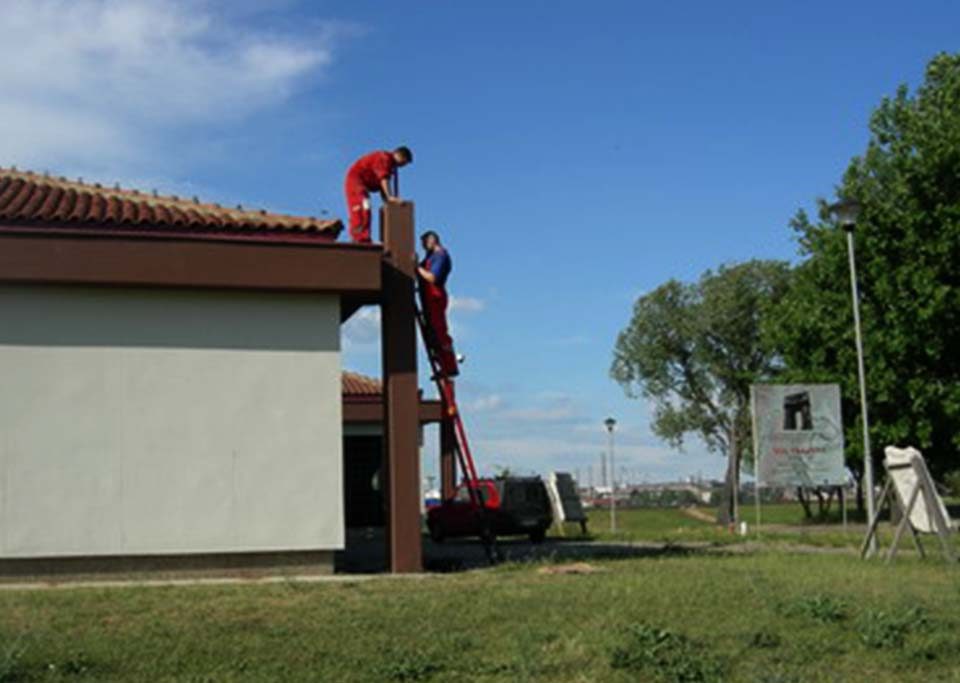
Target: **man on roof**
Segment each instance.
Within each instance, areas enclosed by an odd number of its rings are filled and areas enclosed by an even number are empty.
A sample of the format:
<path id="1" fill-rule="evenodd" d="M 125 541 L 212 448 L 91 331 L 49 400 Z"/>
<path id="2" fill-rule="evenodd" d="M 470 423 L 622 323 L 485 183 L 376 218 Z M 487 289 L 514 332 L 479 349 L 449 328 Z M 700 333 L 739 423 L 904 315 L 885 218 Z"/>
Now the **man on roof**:
<path id="1" fill-rule="evenodd" d="M 452 269 L 452 263 L 449 253 L 441 244 L 439 235 L 434 231 L 426 231 L 421 237 L 421 243 L 425 252 L 425 257 L 418 267 L 419 289 L 423 312 L 439 358 L 441 372 L 448 377 L 454 377 L 459 374 L 457 357 L 454 352 L 453 341 L 450 335 L 447 320 L 448 297 L 445 284 Z"/>
<path id="2" fill-rule="evenodd" d="M 365 155 L 352 164 L 347 173 L 345 183 L 345 190 L 349 219 L 349 229 L 352 240 L 358 243 L 371 243 L 370 227 L 371 225 L 370 192 L 379 192 L 384 202 L 400 202 L 400 198 L 394 195 L 389 184 L 398 169 L 412 162 L 413 158 L 412 151 L 407 147 L 401 146 L 391 151 L 381 150 Z"/>

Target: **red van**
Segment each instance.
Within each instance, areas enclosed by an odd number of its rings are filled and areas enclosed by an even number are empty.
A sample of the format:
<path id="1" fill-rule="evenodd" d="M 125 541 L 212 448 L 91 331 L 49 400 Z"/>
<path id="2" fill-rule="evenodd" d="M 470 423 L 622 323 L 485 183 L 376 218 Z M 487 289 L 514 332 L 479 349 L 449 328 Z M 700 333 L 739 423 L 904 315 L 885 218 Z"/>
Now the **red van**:
<path id="1" fill-rule="evenodd" d="M 479 494 L 484 506 L 483 514 L 473 504 L 467 483 L 461 484 L 453 497 L 428 510 L 427 523 L 431 538 L 436 542 L 455 537 L 528 535 L 534 543 L 542 542 L 552 522 L 552 513 L 548 495 L 544 484 L 540 477 L 504 477 L 478 480 Z"/>

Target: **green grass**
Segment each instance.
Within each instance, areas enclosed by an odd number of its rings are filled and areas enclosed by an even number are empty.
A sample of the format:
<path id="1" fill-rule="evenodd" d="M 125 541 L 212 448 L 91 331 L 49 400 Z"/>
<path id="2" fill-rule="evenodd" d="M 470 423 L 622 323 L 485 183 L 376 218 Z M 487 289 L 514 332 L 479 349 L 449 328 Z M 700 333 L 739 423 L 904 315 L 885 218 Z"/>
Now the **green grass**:
<path id="1" fill-rule="evenodd" d="M 589 511 L 589 530 L 596 539 L 640 542 L 734 544 L 747 540 L 810 546 L 857 548 L 862 541 L 863 527 L 850 520 L 848 530 L 844 531 L 839 519 L 807 520 L 800 505 L 792 504 L 766 505 L 762 507 L 759 537 L 755 523 L 755 509 L 751 506 L 742 509 L 740 517 L 748 523 L 749 532 L 746 538 L 733 533 L 711 521 L 700 519 L 679 508 L 657 508 L 621 509 L 617 511 L 617 533 L 610 533 L 610 510 L 597 508 Z M 881 539 L 886 541 L 893 535 L 885 523 L 881 528 Z M 713 518 L 716 512 L 714 508 L 698 508 L 700 514 Z M 905 549 L 911 544 L 906 538 L 902 544 Z M 930 543 L 930 550 L 934 549 L 936 544 Z"/>
<path id="2" fill-rule="evenodd" d="M 842 511 L 838 502 L 834 501 L 830 509 L 823 518 L 817 516 L 817 509 L 816 504 L 812 504 L 814 518 L 807 518 L 802 507 L 799 503 L 790 503 L 766 504 L 761 506 L 761 519 L 764 524 L 798 525 L 817 526 L 842 524 Z M 858 514 L 854 505 L 851 501 L 847 509 L 849 523 L 863 523 L 866 515 Z M 741 512 L 743 517 L 751 522 L 755 520 L 756 512 L 754 504 L 750 503 L 744 506 Z"/>
<path id="3" fill-rule="evenodd" d="M 834 681 L 960 681 L 960 571 L 937 562 L 904 561 L 890 567 L 846 557 L 763 553 L 755 555 L 692 555 L 596 562 L 602 572 L 586 575 L 550 575 L 539 572 L 541 565 L 506 565 L 497 569 L 416 580 L 381 580 L 333 584 L 284 584 L 0 592 L 0 681 L 373 681 L 538 681 L 558 683 L 595 681 L 689 683 L 720 681 L 763 683 Z"/>
<path id="4" fill-rule="evenodd" d="M 596 538 L 635 541 L 664 542 L 693 542 L 697 541 L 720 542 L 733 542 L 742 540 L 715 525 L 693 517 L 678 508 L 646 508 L 642 509 L 617 509 L 617 533 L 610 533 L 610 512 L 605 509 L 591 509 L 588 514 L 589 518 L 588 529 Z M 712 515 L 711 510 L 703 510 Z"/>

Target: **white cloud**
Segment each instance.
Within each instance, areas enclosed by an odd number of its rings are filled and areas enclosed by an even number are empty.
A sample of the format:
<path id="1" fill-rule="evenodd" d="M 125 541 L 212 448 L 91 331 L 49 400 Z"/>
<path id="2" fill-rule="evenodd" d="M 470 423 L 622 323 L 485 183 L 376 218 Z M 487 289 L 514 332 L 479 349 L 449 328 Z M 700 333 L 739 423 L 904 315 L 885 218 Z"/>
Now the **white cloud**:
<path id="1" fill-rule="evenodd" d="M 547 389 L 529 393 L 516 385 L 486 386 L 465 379 L 457 389 L 478 466 L 484 474 L 495 474 L 497 464 L 517 472 L 544 474 L 552 470 L 579 472 L 584 481 L 600 482 L 601 456 L 608 450 L 608 435 L 602 421 L 607 412 L 600 412 L 577 393 L 560 389 Z M 708 477 L 721 476 L 725 462 L 693 439 L 682 453 L 657 440 L 649 431 L 644 414 L 631 413 L 618 424 L 615 443 L 617 475 L 621 481 L 667 481 L 699 473 Z M 424 462 L 427 469 L 434 468 L 438 450 L 436 434 L 431 433 L 425 441 Z"/>
<path id="2" fill-rule="evenodd" d="M 574 456 L 589 459 L 606 450 L 604 440 L 573 440 L 567 438 L 540 436 L 514 438 L 496 438 L 480 440 L 478 444 L 485 450 L 503 457 L 515 458 L 519 461 L 552 457 Z M 617 456 L 634 462 L 655 465 L 663 464 L 676 455 L 667 448 L 639 444 L 622 445 L 617 448 Z"/>
<path id="3" fill-rule="evenodd" d="M 360 309 L 341 327 L 341 336 L 345 350 L 354 350 L 358 347 L 365 346 L 373 346 L 379 343 L 380 339 L 381 319 L 381 310 L 379 306 L 368 306 Z"/>
<path id="4" fill-rule="evenodd" d="M 586 414 L 574 398 L 568 394 L 560 392 L 541 392 L 534 398 L 535 404 L 502 412 L 501 416 L 507 420 L 526 424 L 539 423 L 546 427 L 546 423 L 577 423 L 586 419 Z"/>
<path id="5" fill-rule="evenodd" d="M 571 431 L 532 430 L 530 435 L 507 436 L 493 435 L 478 435 L 474 442 L 475 452 L 479 454 L 479 466 L 485 472 L 493 472 L 493 463 L 506 465 L 519 472 L 534 472 L 543 474 L 551 470 L 580 471 L 584 481 L 601 481 L 601 458 L 607 451 L 606 440 L 599 435 L 594 438 L 579 437 Z M 615 460 L 618 480 L 630 482 L 673 480 L 697 473 L 709 477 L 722 476 L 724 462 L 721 457 L 701 451 L 694 453 L 680 453 L 664 445 L 655 445 L 639 442 L 625 442 L 617 444 Z"/>
<path id="6" fill-rule="evenodd" d="M 551 390 L 539 390 L 535 395 L 535 399 L 539 401 L 550 402 L 569 402 L 573 400 L 573 397 L 568 392 L 549 389 Z"/>
<path id="7" fill-rule="evenodd" d="M 470 412 L 487 413 L 499 410 L 504 404 L 503 397 L 499 394 L 486 394 L 473 399 L 467 403 L 467 407 Z"/>
<path id="8" fill-rule="evenodd" d="M 501 430 L 520 430 L 526 432 L 531 426 L 547 430 L 559 422 L 570 423 L 580 423 L 584 418 L 584 414 L 575 399 L 567 393 L 552 391 L 544 391 L 527 398 L 520 398 L 514 394 L 510 400 L 506 399 L 502 390 L 482 389 L 467 384 L 459 389 L 463 405 L 472 413 L 482 413 Z"/>
<path id="9" fill-rule="evenodd" d="M 285 101 L 304 80 L 321 72 L 332 60 L 333 29 L 302 37 L 246 28 L 225 12 L 214 12 L 206 3 L 181 0 L 5 0 L 0 18 L 0 58 L 7 67 L 0 72 L 0 124 L 5 132 L 0 141 L 0 163 L 55 170 L 90 169 L 94 172 L 144 171 L 148 162 L 192 128 L 226 123 Z M 189 154 L 189 144 L 182 143 L 180 153 Z"/>
<path id="10" fill-rule="evenodd" d="M 527 408 L 516 409 L 504 412 L 502 416 L 513 421 L 528 422 L 548 422 L 567 421 L 581 418 L 581 415 L 572 404 L 567 403 L 565 404 L 557 404 L 549 407 Z"/>
<path id="11" fill-rule="evenodd" d="M 472 297 L 463 297 L 451 296 L 449 304 L 449 311 L 454 312 L 475 313 L 485 310 L 485 302 L 480 299 Z"/>

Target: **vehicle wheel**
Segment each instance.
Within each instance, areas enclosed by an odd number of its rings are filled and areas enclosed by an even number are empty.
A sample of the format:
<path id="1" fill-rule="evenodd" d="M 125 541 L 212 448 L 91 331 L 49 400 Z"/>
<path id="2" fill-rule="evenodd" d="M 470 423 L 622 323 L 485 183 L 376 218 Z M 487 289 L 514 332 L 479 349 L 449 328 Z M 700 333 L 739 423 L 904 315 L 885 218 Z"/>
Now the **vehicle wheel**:
<path id="1" fill-rule="evenodd" d="M 541 544 L 545 539 L 546 533 L 546 529 L 540 528 L 529 534 L 530 541 L 535 544 Z"/>
<path id="2" fill-rule="evenodd" d="M 440 544 L 444 542 L 445 538 L 442 530 L 439 525 L 429 528 L 429 533 L 431 540 L 435 543 Z"/>

